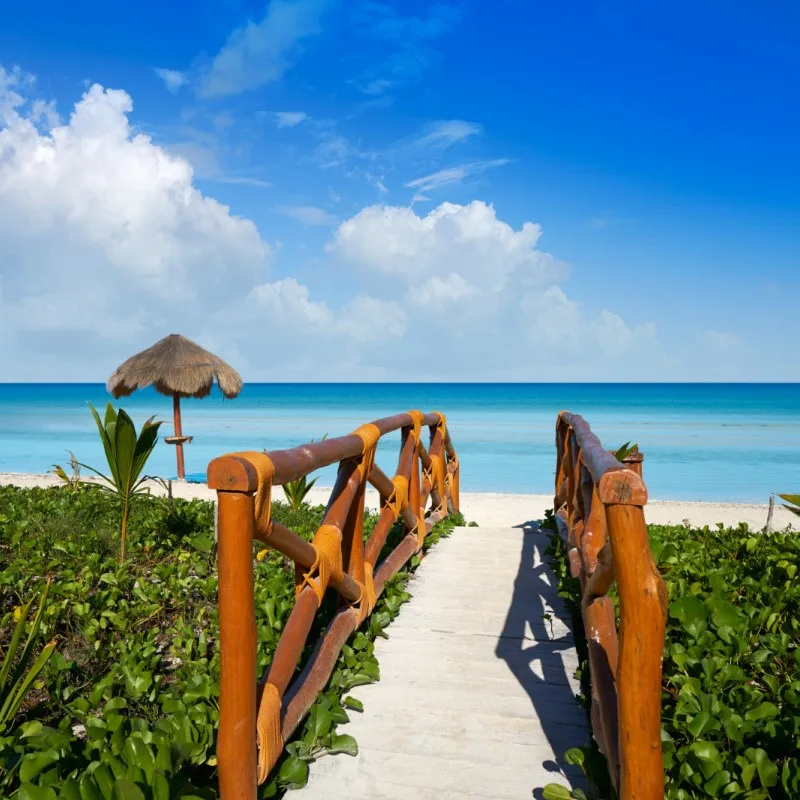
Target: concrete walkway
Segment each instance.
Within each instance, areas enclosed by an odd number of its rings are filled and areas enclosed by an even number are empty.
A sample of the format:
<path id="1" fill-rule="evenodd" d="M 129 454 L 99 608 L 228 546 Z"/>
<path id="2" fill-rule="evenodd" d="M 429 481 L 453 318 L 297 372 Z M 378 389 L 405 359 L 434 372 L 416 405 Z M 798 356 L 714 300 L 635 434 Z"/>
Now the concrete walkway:
<path id="1" fill-rule="evenodd" d="M 375 643 L 382 676 L 378 683 L 353 689 L 352 695 L 365 703 L 364 713 L 350 712 L 351 723 L 338 729 L 357 738 L 360 750 L 358 757 L 339 756 L 323 758 L 312 765 L 308 787 L 288 795 L 294 800 L 367 800 L 460 800 L 464 798 L 541 798 L 541 787 L 552 782 L 581 785 L 578 775 L 563 771 L 563 752 L 588 741 L 587 715 L 574 698 L 580 688 L 573 674 L 578 664 L 566 609 L 556 593 L 544 553 L 549 537 L 526 528 L 459 528 L 430 551 L 408 587 L 413 598 L 387 630 L 390 638 Z"/>

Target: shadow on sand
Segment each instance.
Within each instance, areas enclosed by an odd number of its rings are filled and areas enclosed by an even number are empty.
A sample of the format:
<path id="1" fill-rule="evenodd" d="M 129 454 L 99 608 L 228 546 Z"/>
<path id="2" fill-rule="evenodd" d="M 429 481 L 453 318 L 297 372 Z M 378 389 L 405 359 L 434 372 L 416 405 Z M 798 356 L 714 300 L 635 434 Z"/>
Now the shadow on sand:
<path id="1" fill-rule="evenodd" d="M 574 642 L 570 615 L 563 601 L 557 595 L 556 580 L 545 553 L 549 540 L 547 533 L 541 530 L 537 520 L 516 527 L 523 528 L 522 547 L 511 603 L 495 652 L 507 665 L 528 695 L 542 727 L 542 734 L 547 740 L 556 758 L 542 763 L 545 770 L 566 776 L 573 787 L 586 788 L 581 771 L 565 763 L 562 757 L 569 748 L 586 744 L 589 740 L 587 715 L 577 701 L 570 679 L 574 669 Z M 541 786 L 533 789 L 533 797 L 542 798 Z M 573 654 L 566 667 L 562 656 L 564 652 Z"/>

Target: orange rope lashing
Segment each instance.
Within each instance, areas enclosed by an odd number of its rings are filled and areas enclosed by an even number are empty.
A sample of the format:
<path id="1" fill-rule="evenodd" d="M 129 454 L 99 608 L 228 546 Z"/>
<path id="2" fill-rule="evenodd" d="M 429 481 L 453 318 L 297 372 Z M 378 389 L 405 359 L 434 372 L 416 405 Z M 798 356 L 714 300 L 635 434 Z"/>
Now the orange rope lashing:
<path id="1" fill-rule="evenodd" d="M 436 426 L 436 427 L 442 431 L 443 445 L 446 440 L 447 434 L 447 426 L 446 417 L 443 413 L 439 412 L 433 412 L 439 415 L 440 419 Z"/>
<path id="2" fill-rule="evenodd" d="M 394 488 L 392 494 L 386 501 L 386 506 L 392 509 L 395 519 L 399 518 L 403 510 L 408 504 L 408 494 L 409 486 L 408 479 L 401 475 L 397 475 L 393 477 L 392 482 Z"/>
<path id="3" fill-rule="evenodd" d="M 380 430 L 373 424 L 369 423 L 359 427 L 352 433 L 361 439 L 363 446 L 363 453 L 359 469 L 364 481 L 368 479 L 374 464 L 376 448 L 381 435 Z"/>
<path id="4" fill-rule="evenodd" d="M 274 464 L 266 453 L 261 451 L 249 451 L 240 454 L 246 458 L 256 471 L 258 478 L 258 487 L 255 498 L 255 522 L 257 530 L 265 538 L 269 536 L 271 524 L 271 492 L 275 469 Z"/>
<path id="5" fill-rule="evenodd" d="M 341 547 L 342 543 L 341 531 L 335 526 L 326 524 L 321 526 L 317 531 L 312 542 L 316 555 L 315 561 L 308 572 L 304 574 L 302 583 L 296 588 L 298 594 L 307 586 L 311 587 L 317 597 L 319 606 L 322 602 L 331 578 L 338 582 L 343 579 L 342 553 Z"/>
<path id="6" fill-rule="evenodd" d="M 263 690 L 258 711 L 257 722 L 258 764 L 257 776 L 258 784 L 262 784 L 268 776 L 271 769 L 277 762 L 282 752 L 284 745 L 281 729 L 281 722 L 280 718 L 282 701 L 277 687 L 270 683 L 266 683 Z"/>
<path id="7" fill-rule="evenodd" d="M 240 454 L 246 458 L 256 471 L 258 479 L 258 487 L 255 498 L 254 518 L 256 531 L 260 538 L 268 538 L 271 532 L 271 495 L 272 483 L 275 472 L 274 464 L 266 453 L 262 451 L 248 451 Z M 268 553 L 268 549 L 261 549 L 257 555 L 257 560 L 262 561 Z"/>
<path id="8" fill-rule="evenodd" d="M 420 440 L 421 428 L 425 415 L 421 412 L 417 410 L 413 410 L 408 412 L 408 413 L 412 420 L 412 433 L 415 443 L 419 444 Z"/>
<path id="9" fill-rule="evenodd" d="M 422 549 L 427 533 L 426 525 L 424 515 L 420 516 L 422 517 L 418 517 L 417 529 L 418 551 Z"/>
<path id="10" fill-rule="evenodd" d="M 377 602 L 373 573 L 374 567 L 369 561 L 365 561 L 364 566 L 364 582 L 361 586 L 361 595 L 358 602 L 359 620 L 359 626 L 372 612 Z"/>

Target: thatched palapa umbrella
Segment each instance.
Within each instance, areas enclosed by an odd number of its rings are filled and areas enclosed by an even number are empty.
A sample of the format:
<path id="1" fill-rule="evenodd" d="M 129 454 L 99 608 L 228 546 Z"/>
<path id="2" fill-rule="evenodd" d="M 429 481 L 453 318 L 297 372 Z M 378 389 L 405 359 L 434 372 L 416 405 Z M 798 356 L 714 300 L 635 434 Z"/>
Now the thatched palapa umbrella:
<path id="1" fill-rule="evenodd" d="M 107 384 L 107 390 L 116 398 L 128 396 L 138 389 L 153 385 L 158 392 L 173 397 L 174 421 L 174 437 L 165 437 L 164 442 L 176 445 L 178 479 L 183 480 L 185 475 L 183 445 L 192 441 L 192 437 L 183 435 L 181 426 L 180 397 L 204 398 L 209 394 L 215 379 L 223 394 L 229 399 L 237 396 L 242 389 L 242 380 L 239 374 L 225 362 L 185 337 L 172 333 L 147 349 L 131 357 L 115 370 Z"/>

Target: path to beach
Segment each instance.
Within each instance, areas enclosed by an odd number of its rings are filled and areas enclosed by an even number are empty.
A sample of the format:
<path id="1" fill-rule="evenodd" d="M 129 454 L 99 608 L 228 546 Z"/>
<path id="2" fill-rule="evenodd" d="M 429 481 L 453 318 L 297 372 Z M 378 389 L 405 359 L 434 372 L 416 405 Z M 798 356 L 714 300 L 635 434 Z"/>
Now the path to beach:
<path id="1" fill-rule="evenodd" d="M 669 501 L 651 500 L 645 510 L 647 522 L 654 524 L 680 524 L 686 519 L 694 526 L 713 526 L 720 522 L 732 527 L 743 521 L 757 531 L 765 526 L 768 510 L 768 505 L 708 502 Z M 552 508 L 553 495 L 535 494 L 465 493 L 461 492 L 461 507 L 466 519 L 483 527 L 518 527 L 530 521 L 542 519 L 546 509 Z M 61 483 L 55 476 L 13 473 L 0 473 L 0 485 L 11 484 L 22 487 L 36 487 L 55 486 Z M 215 494 L 202 483 L 173 482 L 173 496 L 189 499 L 196 498 L 212 500 Z M 800 519 L 776 503 L 773 520 L 773 530 L 782 530 L 789 526 L 799 529 Z M 332 491 L 330 487 L 315 487 L 307 498 L 311 504 L 326 504 Z M 378 501 L 377 491 L 367 491 L 367 506 L 377 509 Z M 163 494 L 163 489 L 158 484 L 152 484 L 153 493 Z M 281 489 L 275 489 L 274 499 L 283 499 Z"/>

